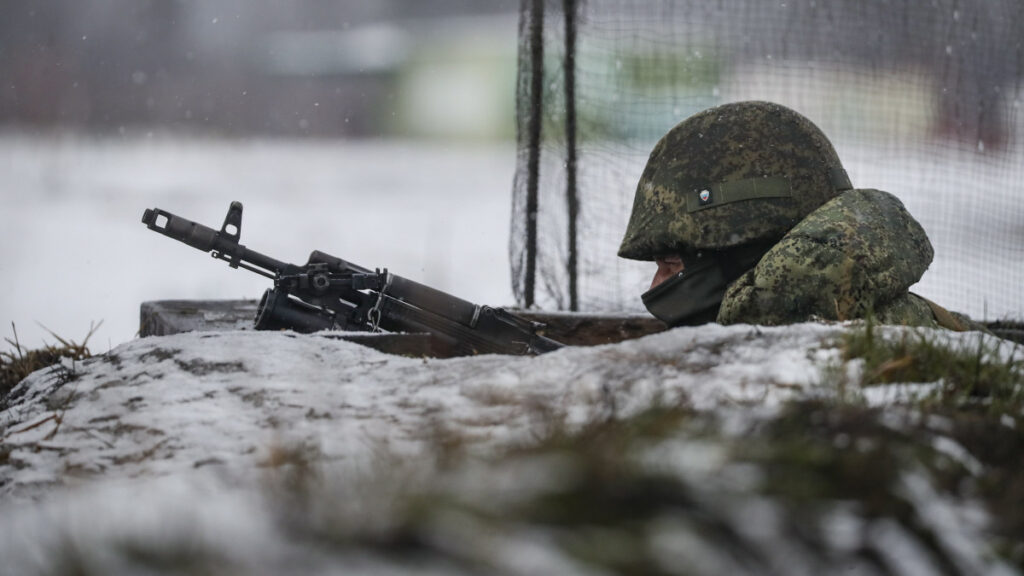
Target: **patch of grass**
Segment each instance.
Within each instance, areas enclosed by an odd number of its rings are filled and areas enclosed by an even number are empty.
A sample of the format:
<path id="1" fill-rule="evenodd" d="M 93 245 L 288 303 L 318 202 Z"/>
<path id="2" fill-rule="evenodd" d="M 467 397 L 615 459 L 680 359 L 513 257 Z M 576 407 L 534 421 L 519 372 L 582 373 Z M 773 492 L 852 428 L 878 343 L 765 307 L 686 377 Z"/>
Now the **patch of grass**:
<path id="1" fill-rule="evenodd" d="M 543 490 L 503 511 L 493 519 L 502 522 L 505 515 L 553 530 L 568 553 L 588 563 L 609 567 L 622 573 L 660 574 L 665 572 L 653 565 L 646 551 L 645 525 L 663 515 L 696 508 L 694 496 L 686 483 L 669 471 L 650 466 L 643 455 L 660 443 L 685 435 L 695 439 L 703 436 L 716 425 L 687 406 L 658 406 L 629 417 L 596 420 L 581 429 L 556 429 L 534 446 L 514 451 L 504 456 L 506 464 L 533 459 L 541 461 L 552 457 L 561 462 L 567 473 L 553 489 Z"/>
<path id="2" fill-rule="evenodd" d="M 779 417 L 760 427 L 738 448 L 743 457 L 762 464 L 769 473 L 770 482 L 766 486 L 769 492 L 797 501 L 819 501 L 823 499 L 856 499 L 870 513 L 880 514 L 891 509 L 890 494 L 900 468 L 897 456 L 892 451 L 893 446 L 904 441 L 903 435 L 878 424 L 878 410 L 857 406 L 837 406 L 812 401 L 789 403 Z"/>
<path id="3" fill-rule="evenodd" d="M 916 421 L 903 431 L 917 438 L 917 447 L 927 446 L 928 437 L 944 436 L 952 440 L 980 464 L 980 474 L 976 477 L 957 467 L 930 466 L 931 478 L 949 493 L 958 494 L 967 490 L 986 504 L 993 517 L 995 549 L 1005 558 L 1017 565 L 1024 565 L 1024 543 L 1018 538 L 1024 531 L 1024 461 L 1019 457 L 1024 451 L 1024 361 L 1019 343 L 981 334 L 961 339 L 949 339 L 941 332 L 908 330 L 895 337 L 885 337 L 869 320 L 863 329 L 849 332 L 842 343 L 845 360 L 861 359 L 864 363 L 859 386 L 866 387 L 897 383 L 938 383 L 932 392 L 883 410 L 909 410 L 909 421 Z M 854 409 L 849 403 L 830 408 L 836 413 Z M 885 466 L 875 468 L 884 476 Z"/>
<path id="4" fill-rule="evenodd" d="M 1001 549 L 999 538 L 1009 534 L 998 515 L 999 504 L 991 493 L 973 489 L 976 483 L 984 484 L 997 477 L 1000 471 L 969 466 L 940 447 L 961 443 L 956 430 L 946 430 L 947 421 L 921 417 L 912 407 L 896 406 L 884 408 L 852 405 L 836 405 L 823 400 L 789 402 L 778 416 L 757 427 L 747 440 L 737 444 L 736 458 L 757 464 L 764 474 L 761 492 L 786 509 L 795 534 L 811 543 L 814 550 L 827 549 L 829 517 L 846 504 L 863 526 L 891 523 L 919 546 L 942 574 L 962 574 L 956 565 L 963 552 L 948 543 L 949 526 L 937 525 L 927 513 L 931 499 L 924 495 L 929 490 L 945 504 L 980 498 L 993 512 L 993 525 L 984 529 L 986 542 L 1006 560 L 1012 558 Z M 875 562 L 873 544 L 866 540 L 863 559 Z M 907 488 L 914 478 L 927 487 L 924 492 Z"/>
<path id="5" fill-rule="evenodd" d="M 1024 509 L 1024 461 L 1021 457 L 1024 452 L 1024 419 L 1001 416 L 995 418 L 985 415 L 967 413 L 953 418 L 950 435 L 982 465 L 984 472 L 976 481 L 975 490 L 986 503 L 993 516 L 1001 540 L 995 543 L 997 550 L 1020 567 L 1024 568 Z"/>
<path id="6" fill-rule="evenodd" d="M 64 358 L 80 361 L 92 356 L 87 346 L 88 341 L 103 322 L 92 326 L 81 343 L 62 338 L 50 331 L 51 335 L 57 340 L 58 344 L 44 344 L 43 348 L 31 349 L 24 348 L 18 339 L 16 329 L 12 322 L 13 339 L 4 339 L 13 346 L 15 350 L 0 352 L 0 409 L 5 406 L 10 391 L 27 376 L 33 372 L 59 363 Z"/>
<path id="7" fill-rule="evenodd" d="M 101 550 L 89 545 L 88 540 L 65 531 L 54 538 L 57 542 L 50 554 L 40 561 L 34 574 L 61 576 L 97 576 L 113 574 L 175 574 L 197 576 L 244 573 L 219 550 L 202 541 L 196 534 L 186 533 L 159 539 L 148 538 L 145 533 L 113 537 Z"/>
<path id="8" fill-rule="evenodd" d="M 972 344 L 946 341 L 943 333 L 918 330 L 906 330 L 897 338 L 886 338 L 879 334 L 874 322 L 869 319 L 862 330 L 854 330 L 845 335 L 842 343 L 844 360 L 864 359 L 861 386 L 895 383 L 942 383 L 937 393 L 921 400 L 922 406 L 933 405 L 950 407 L 971 404 L 987 406 L 990 412 L 997 414 L 1019 413 L 1024 404 L 1024 366 L 1018 344 L 987 335 L 977 334 Z"/>

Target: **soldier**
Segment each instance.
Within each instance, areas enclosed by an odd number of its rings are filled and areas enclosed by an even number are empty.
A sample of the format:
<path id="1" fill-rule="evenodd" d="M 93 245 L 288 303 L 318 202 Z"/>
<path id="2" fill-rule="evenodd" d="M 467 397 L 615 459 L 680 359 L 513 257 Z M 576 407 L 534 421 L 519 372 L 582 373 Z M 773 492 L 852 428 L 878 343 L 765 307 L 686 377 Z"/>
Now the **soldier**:
<path id="1" fill-rule="evenodd" d="M 854 189 L 830 141 L 811 121 L 787 107 L 765 102 L 743 102 L 719 106 L 692 116 L 671 129 L 654 147 L 638 185 L 630 220 L 618 256 L 657 262 L 658 269 L 649 291 L 641 296 L 650 313 L 672 326 L 711 322 L 777 325 L 813 320 L 846 320 L 873 316 L 882 323 L 969 329 L 977 327 L 968 320 L 908 291 L 929 266 L 934 252 L 924 230 L 895 196 L 881 190 Z"/>

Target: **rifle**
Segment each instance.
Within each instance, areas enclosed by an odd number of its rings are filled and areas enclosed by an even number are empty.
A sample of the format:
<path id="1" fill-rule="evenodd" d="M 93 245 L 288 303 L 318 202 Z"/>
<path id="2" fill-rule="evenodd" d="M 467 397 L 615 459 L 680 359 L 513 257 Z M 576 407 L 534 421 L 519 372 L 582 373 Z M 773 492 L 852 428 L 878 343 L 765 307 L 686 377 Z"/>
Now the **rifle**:
<path id="1" fill-rule="evenodd" d="M 313 251 L 304 265 L 289 264 L 251 250 L 239 243 L 243 208 L 237 200 L 230 205 L 220 232 L 158 208 L 144 210 L 142 221 L 150 229 L 226 261 L 231 268 L 242 268 L 274 280 L 274 287 L 265 291 L 258 306 L 254 325 L 257 330 L 290 330 L 305 333 L 327 330 L 421 333 L 430 333 L 455 356 L 486 353 L 509 354 L 538 354 L 559 349 L 564 345 L 537 333 L 544 325 L 520 317 L 503 309 L 477 305 L 430 287 L 378 269 L 373 271 L 320 251 Z"/>

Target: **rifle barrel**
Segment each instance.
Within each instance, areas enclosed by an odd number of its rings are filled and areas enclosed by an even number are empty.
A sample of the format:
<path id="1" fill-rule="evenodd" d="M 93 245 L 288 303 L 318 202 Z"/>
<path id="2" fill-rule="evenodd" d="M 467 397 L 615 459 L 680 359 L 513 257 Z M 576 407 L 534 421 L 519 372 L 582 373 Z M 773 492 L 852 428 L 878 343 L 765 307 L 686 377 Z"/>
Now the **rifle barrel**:
<path id="1" fill-rule="evenodd" d="M 247 248 L 237 242 L 237 238 L 224 234 L 204 225 L 158 208 L 144 210 L 142 221 L 149 229 L 179 241 L 204 252 L 213 252 L 218 258 L 228 261 L 233 267 L 237 267 L 241 261 L 268 272 L 267 276 L 272 278 L 276 275 L 296 270 L 298 267 L 278 260 Z M 246 267 L 254 272 L 261 273 L 261 271 Z"/>

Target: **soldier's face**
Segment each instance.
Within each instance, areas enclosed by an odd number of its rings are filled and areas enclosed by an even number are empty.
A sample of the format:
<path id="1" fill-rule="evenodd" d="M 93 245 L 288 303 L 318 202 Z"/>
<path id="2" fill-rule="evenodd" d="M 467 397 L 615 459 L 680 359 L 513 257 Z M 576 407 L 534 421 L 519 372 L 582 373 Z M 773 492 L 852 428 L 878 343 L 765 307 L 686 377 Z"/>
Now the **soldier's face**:
<path id="1" fill-rule="evenodd" d="M 683 261 L 679 255 L 666 255 L 655 258 L 655 262 L 658 268 L 651 284 L 652 289 L 680 272 L 684 269 Z"/>

